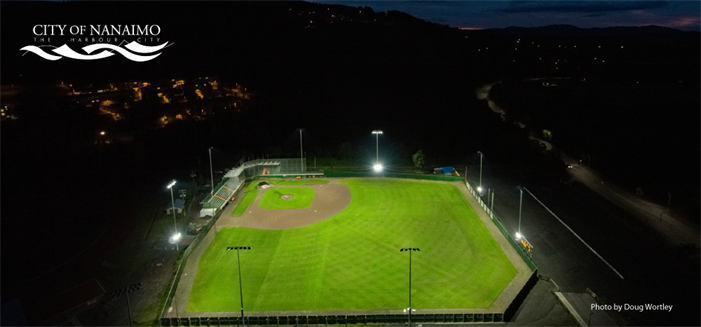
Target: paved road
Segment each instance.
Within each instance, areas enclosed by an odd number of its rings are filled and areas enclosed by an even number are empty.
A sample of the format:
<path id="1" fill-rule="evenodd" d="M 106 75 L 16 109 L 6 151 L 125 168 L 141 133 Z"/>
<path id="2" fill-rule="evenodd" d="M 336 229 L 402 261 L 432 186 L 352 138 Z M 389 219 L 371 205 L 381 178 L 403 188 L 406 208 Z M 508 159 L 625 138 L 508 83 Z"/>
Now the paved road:
<path id="1" fill-rule="evenodd" d="M 617 185 L 608 180 L 593 170 L 585 166 L 578 164 L 577 160 L 563 154 L 563 158 L 566 163 L 575 165 L 570 171 L 571 175 L 578 181 L 586 185 L 589 189 L 610 201 L 633 215 L 657 230 L 669 244 L 675 245 L 684 244 L 693 244 L 699 247 L 700 241 L 700 236 L 698 226 L 688 222 L 683 218 L 669 212 L 668 207 L 649 202 L 635 195 L 633 191 Z"/>

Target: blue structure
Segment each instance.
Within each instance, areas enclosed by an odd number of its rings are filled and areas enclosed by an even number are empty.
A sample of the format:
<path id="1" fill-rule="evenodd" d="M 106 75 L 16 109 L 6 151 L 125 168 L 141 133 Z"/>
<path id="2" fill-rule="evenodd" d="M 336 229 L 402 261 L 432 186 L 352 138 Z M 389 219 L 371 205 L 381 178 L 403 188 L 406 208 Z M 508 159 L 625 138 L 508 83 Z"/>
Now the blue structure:
<path id="1" fill-rule="evenodd" d="M 181 213 L 183 209 L 184 205 L 184 200 L 180 199 L 175 199 L 174 202 L 174 206 L 172 203 L 168 206 L 166 207 L 166 211 L 169 215 L 171 212 L 171 210 L 178 210 L 175 212 L 180 213 Z"/>

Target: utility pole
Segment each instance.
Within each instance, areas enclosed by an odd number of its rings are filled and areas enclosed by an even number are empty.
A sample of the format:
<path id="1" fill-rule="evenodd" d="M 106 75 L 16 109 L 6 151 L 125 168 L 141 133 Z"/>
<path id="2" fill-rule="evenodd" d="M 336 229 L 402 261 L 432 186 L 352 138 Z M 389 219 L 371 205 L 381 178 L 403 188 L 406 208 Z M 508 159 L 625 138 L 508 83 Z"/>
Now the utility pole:
<path id="1" fill-rule="evenodd" d="M 300 137 L 300 157 L 301 171 L 304 172 L 303 154 L 303 150 L 302 135 L 302 128 L 299 129 Z"/>

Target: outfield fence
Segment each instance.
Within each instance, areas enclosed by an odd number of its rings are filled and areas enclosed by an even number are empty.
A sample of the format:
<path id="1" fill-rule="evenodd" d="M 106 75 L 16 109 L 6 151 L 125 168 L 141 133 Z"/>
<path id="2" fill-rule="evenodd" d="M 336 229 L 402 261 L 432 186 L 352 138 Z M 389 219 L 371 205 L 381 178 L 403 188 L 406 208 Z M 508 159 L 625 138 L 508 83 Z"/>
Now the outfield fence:
<path id="1" fill-rule="evenodd" d="M 172 318 L 162 318 L 160 322 L 162 326 L 247 326 L 251 325 L 266 326 L 290 325 L 297 326 L 301 325 L 356 324 L 402 324 L 408 321 L 407 315 L 401 314 L 395 314 L 391 315 L 324 315 L 302 316 L 245 316 L 245 325 L 242 317 L 194 317 Z M 504 322 L 504 313 L 473 313 L 471 314 L 412 314 L 411 317 L 412 322 L 421 323 L 489 323 L 493 322 L 498 323 Z"/>
<path id="2" fill-rule="evenodd" d="M 222 210 L 217 210 L 214 216 L 200 230 L 192 242 L 183 252 L 178 262 L 178 268 L 172 282 L 166 299 L 160 315 L 161 319 L 165 319 L 166 311 L 167 308 L 171 307 L 173 299 L 175 295 L 177 287 L 183 273 L 184 267 L 189 257 L 192 252 L 206 236 L 210 230 L 214 225 L 222 213 Z M 244 180 L 234 191 L 232 196 L 237 194 L 241 187 L 245 182 Z M 222 181 L 222 185 L 227 184 Z"/>
<path id="3" fill-rule="evenodd" d="M 395 178 L 416 179 L 423 180 L 446 181 L 463 181 L 463 177 L 428 174 L 417 174 L 405 173 L 383 172 L 378 173 L 369 171 L 344 171 L 324 169 L 323 173 L 325 177 L 384 177 Z"/>
<path id="4" fill-rule="evenodd" d="M 537 271 L 537 267 L 530 257 L 519 244 L 516 240 L 514 240 L 510 233 L 508 233 L 505 227 L 502 223 L 482 199 L 478 195 L 474 188 L 465 180 L 465 183 L 468 189 L 473 196 L 480 204 L 480 205 L 490 217 L 492 221 L 497 227 L 507 240 L 533 272 Z"/>

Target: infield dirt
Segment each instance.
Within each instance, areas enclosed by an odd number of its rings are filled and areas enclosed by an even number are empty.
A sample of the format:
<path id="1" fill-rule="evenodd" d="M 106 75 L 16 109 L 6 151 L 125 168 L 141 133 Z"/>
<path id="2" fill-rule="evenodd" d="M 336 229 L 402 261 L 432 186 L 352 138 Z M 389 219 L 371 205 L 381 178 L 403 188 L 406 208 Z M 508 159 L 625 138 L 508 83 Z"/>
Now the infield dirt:
<path id="1" fill-rule="evenodd" d="M 310 225 L 328 218 L 332 217 L 345 209 L 350 204 L 351 198 L 351 193 L 347 186 L 339 184 L 335 181 L 331 181 L 327 184 L 319 185 L 310 185 L 304 187 L 311 187 L 315 192 L 314 199 L 311 207 L 302 209 L 279 209 L 271 210 L 260 208 L 258 205 L 265 193 L 271 190 L 279 188 L 296 187 L 300 186 L 275 186 L 261 191 L 254 202 L 252 202 L 241 217 L 232 217 L 226 213 L 234 209 L 227 208 L 215 225 L 216 230 L 218 231 L 226 227 L 244 227 L 270 230 L 295 228 Z"/>

